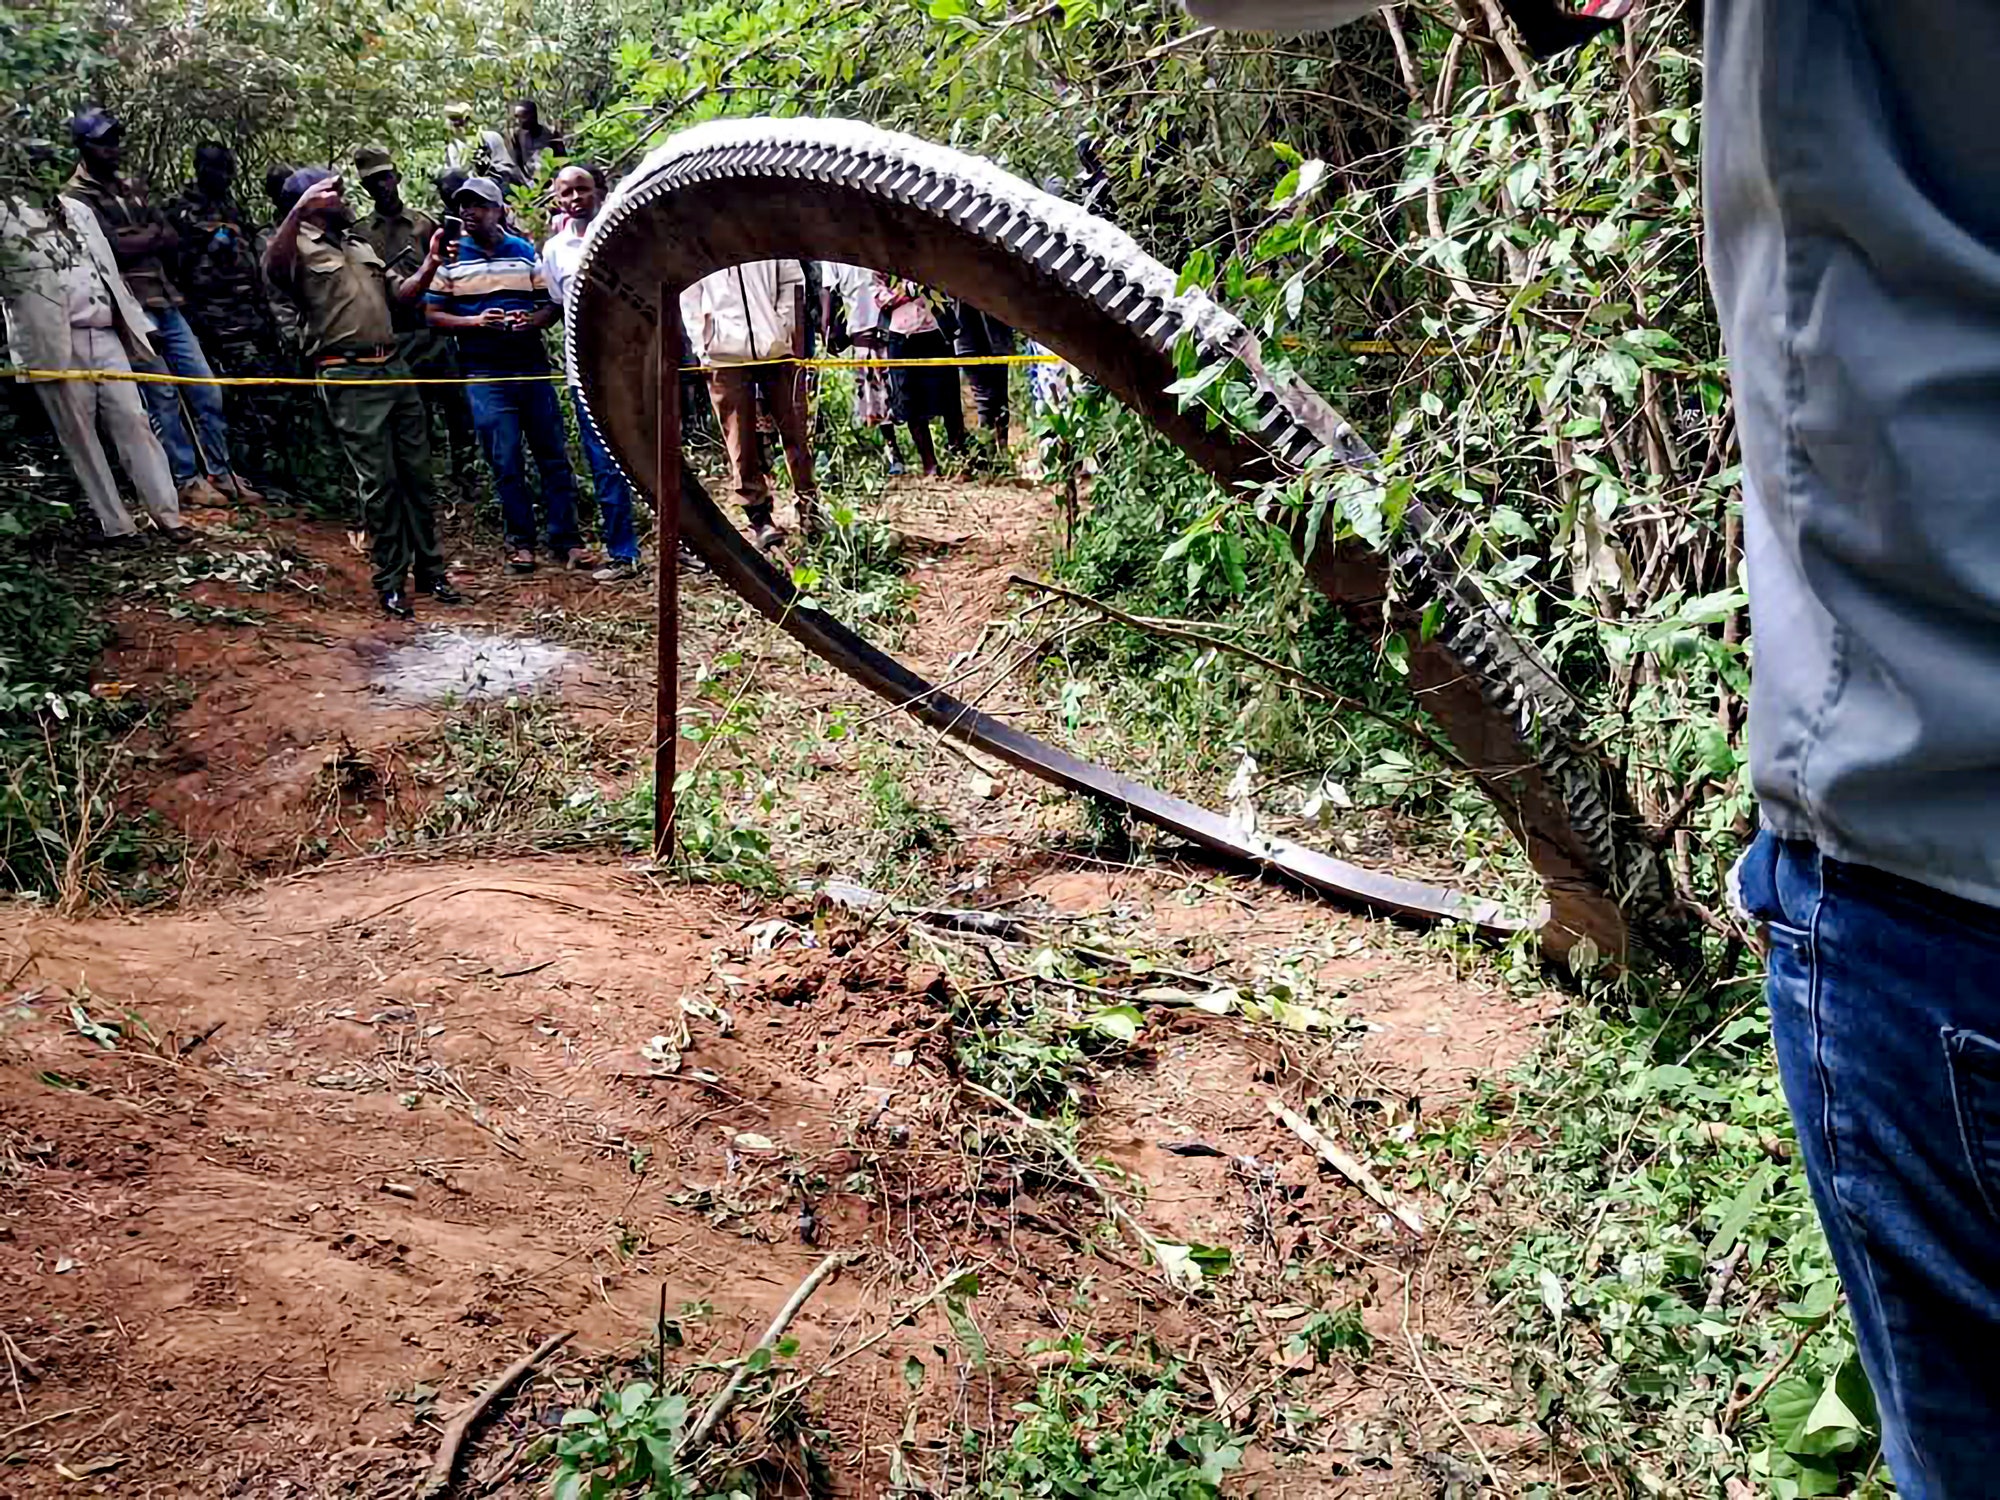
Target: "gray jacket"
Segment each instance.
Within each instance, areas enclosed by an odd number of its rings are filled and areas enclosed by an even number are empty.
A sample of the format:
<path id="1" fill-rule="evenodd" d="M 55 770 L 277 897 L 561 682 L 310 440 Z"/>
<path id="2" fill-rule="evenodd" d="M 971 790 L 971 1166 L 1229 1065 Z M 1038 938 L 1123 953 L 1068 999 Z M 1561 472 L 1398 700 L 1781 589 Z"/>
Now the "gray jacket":
<path id="1" fill-rule="evenodd" d="M 1755 650 L 1750 732 L 1753 777 L 1767 827 L 1840 859 L 1884 869 L 1981 902 L 2000 906 L 2000 148 L 2000 6 L 1981 0 L 1708 0 L 1704 175 L 1710 269 L 1729 353 L 1745 466 L 1745 545 Z"/>

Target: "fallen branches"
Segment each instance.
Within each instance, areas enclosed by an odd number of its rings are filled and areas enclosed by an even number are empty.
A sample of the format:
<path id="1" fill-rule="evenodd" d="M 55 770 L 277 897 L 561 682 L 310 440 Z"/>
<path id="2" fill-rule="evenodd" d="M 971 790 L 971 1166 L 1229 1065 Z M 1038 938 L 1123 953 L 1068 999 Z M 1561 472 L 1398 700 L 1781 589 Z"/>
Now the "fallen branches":
<path id="1" fill-rule="evenodd" d="M 1185 1247 L 1166 1245 L 1150 1234 L 1069 1147 L 1053 1127 L 1028 1115 L 1010 1101 L 978 1085 L 965 1082 L 963 1088 L 998 1105 L 1021 1123 L 1041 1135 L 1077 1176 L 1097 1194 L 1112 1219 L 1134 1236 L 1157 1265 L 1170 1285 L 1181 1291 L 1195 1290 L 1200 1286 L 1202 1274 L 1186 1257 Z"/>
<path id="2" fill-rule="evenodd" d="M 495 1401 L 547 1356 L 574 1336 L 574 1330 L 565 1330 L 552 1336 L 506 1369 L 453 1417 L 445 1429 L 432 1465 L 415 1493 L 416 1500 L 430 1500 L 447 1492 L 451 1486 L 453 1471 L 468 1433 Z"/>
<path id="3" fill-rule="evenodd" d="M 824 1282 L 842 1267 L 860 1258 L 858 1252 L 842 1251 L 826 1256 L 794 1291 L 765 1332 L 755 1349 L 765 1349 L 774 1346 L 805 1304 Z M 752 1372 L 752 1361 L 748 1357 L 741 1362 L 676 1449 L 676 1457 L 689 1454 L 706 1440 L 727 1412 Z"/>
<path id="4" fill-rule="evenodd" d="M 1425 1231 L 1419 1214 L 1388 1192 L 1362 1163 L 1337 1146 L 1312 1123 L 1274 1098 L 1267 1098 L 1266 1103 L 1270 1111 L 1316 1153 L 1420 1239 L 1424 1237 Z"/>
<path id="5" fill-rule="evenodd" d="M 1719 1422 L 1720 1431 L 1727 1433 L 1743 1409 L 1754 1407 L 1797 1359 L 1811 1339 L 1824 1328 L 1844 1304 L 1847 1296 L 1843 1290 L 1823 1313 L 1799 1332 L 1785 1356 L 1746 1396 L 1731 1399 L 1725 1408 Z"/>

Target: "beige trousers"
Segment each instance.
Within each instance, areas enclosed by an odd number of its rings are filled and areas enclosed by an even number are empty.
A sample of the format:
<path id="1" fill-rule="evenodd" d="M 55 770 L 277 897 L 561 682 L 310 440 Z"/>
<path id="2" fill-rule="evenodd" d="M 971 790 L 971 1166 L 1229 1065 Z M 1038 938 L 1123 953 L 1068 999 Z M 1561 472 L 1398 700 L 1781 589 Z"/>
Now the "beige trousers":
<path id="1" fill-rule="evenodd" d="M 138 528 L 122 500 L 98 429 L 107 432 L 129 480 L 147 510 L 165 530 L 181 525 L 179 507 L 166 455 L 150 423 L 138 384 L 129 381 L 65 381 L 37 383 L 37 388 L 88 501 L 106 537 L 128 536 Z M 129 371 L 131 366 L 115 329 L 72 327 L 71 369 Z"/>

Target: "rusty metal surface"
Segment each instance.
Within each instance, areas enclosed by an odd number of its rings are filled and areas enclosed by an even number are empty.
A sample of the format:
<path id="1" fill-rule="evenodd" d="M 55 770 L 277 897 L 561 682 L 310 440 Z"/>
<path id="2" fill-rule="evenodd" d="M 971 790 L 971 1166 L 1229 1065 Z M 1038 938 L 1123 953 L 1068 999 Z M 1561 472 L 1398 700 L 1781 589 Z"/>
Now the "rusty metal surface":
<path id="1" fill-rule="evenodd" d="M 835 260 L 900 273 L 983 307 L 1055 349 L 1147 419 L 1225 485 L 1328 460 L 1357 468 L 1374 462 L 1366 443 L 1309 387 L 1271 375 L 1250 332 L 1199 294 L 1175 295 L 1173 275 L 1112 228 L 976 159 L 851 123 L 767 120 L 698 128 L 659 148 L 613 195 L 587 247 L 569 327 L 569 354 L 588 406 L 613 453 L 639 486 L 655 494 L 653 348 L 663 293 L 732 263 L 781 256 Z M 1579 707 L 1458 573 L 1447 550 L 1425 546 L 1432 519 L 1418 511 L 1389 556 L 1356 546 L 1321 547 L 1304 559 L 1313 582 L 1373 634 L 1386 606 L 1411 642 L 1412 682 L 1527 850 L 1552 900 L 1544 937 L 1558 948 L 1586 934 L 1602 949 L 1621 953 L 1633 924 L 1668 921 L 1672 903 L 1656 858 L 1625 808 L 1623 786 L 1600 757 L 1581 748 Z M 1288 841 L 1246 836 L 1227 819 L 1070 755 L 957 702 L 825 614 L 799 606 L 789 583 L 749 546 L 691 475 L 684 475 L 678 513 L 684 537 L 733 589 L 826 661 L 936 728 L 1059 785 L 1108 798 L 1224 857 L 1250 862 L 1332 895 L 1396 916 L 1461 921 L 1500 934 L 1523 926 L 1491 903 L 1367 870 Z M 1235 358 L 1252 390 L 1254 435 L 1211 426 L 1164 391 L 1175 377 L 1172 349 L 1185 336 L 1203 360 Z M 1426 638 L 1416 619 L 1435 602 L 1442 624 Z"/>

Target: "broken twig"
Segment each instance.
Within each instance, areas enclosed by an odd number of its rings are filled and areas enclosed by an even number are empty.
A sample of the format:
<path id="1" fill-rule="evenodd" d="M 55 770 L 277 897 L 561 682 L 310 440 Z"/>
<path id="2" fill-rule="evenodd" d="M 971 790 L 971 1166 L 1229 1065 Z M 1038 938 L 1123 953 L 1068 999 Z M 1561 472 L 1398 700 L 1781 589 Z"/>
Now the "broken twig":
<path id="1" fill-rule="evenodd" d="M 857 1252 L 835 1252 L 825 1257 L 794 1291 L 765 1332 L 755 1349 L 773 1347 L 801 1309 L 822 1284 L 842 1267 L 860 1258 Z M 712 1432 L 727 1412 L 751 1373 L 751 1360 L 747 1358 L 741 1362 L 676 1449 L 676 1456 L 692 1453 Z"/>
<path id="2" fill-rule="evenodd" d="M 1402 1203 L 1384 1188 L 1364 1164 L 1337 1146 L 1312 1123 L 1274 1098 L 1266 1098 L 1267 1108 L 1329 1164 L 1420 1239 L 1426 1234 L 1421 1219 L 1415 1210 Z"/>
<path id="3" fill-rule="evenodd" d="M 963 1083 L 962 1087 L 1000 1106 L 1017 1120 L 1043 1136 L 1074 1173 L 1096 1193 L 1112 1218 L 1137 1239 L 1175 1290 L 1187 1291 L 1199 1289 L 1202 1273 L 1185 1258 L 1185 1247 L 1167 1246 L 1150 1234 L 1068 1146 L 1051 1126 L 1028 1115 L 1003 1097 L 975 1084 Z"/>
<path id="4" fill-rule="evenodd" d="M 506 1369 L 474 1398 L 458 1411 L 446 1426 L 432 1465 L 416 1491 L 416 1500 L 433 1500 L 449 1490 L 457 1461 L 468 1433 L 491 1405 L 542 1360 L 574 1336 L 574 1330 L 565 1330 L 552 1336 Z"/>

